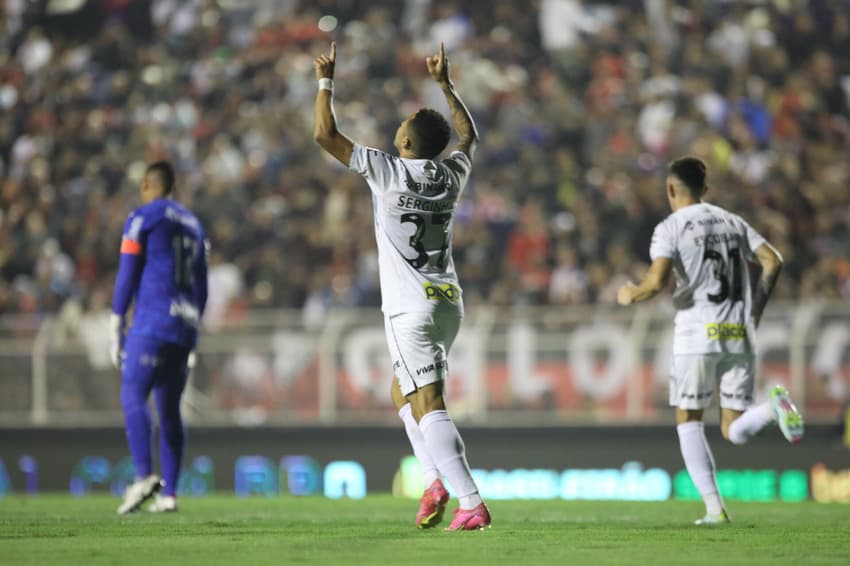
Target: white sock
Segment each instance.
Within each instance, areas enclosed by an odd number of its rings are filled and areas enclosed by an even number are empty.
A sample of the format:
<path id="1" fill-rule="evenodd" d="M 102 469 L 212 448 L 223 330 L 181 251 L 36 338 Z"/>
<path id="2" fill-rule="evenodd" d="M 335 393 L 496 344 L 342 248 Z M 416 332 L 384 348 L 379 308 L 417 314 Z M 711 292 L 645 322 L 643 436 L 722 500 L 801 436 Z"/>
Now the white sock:
<path id="1" fill-rule="evenodd" d="M 472 509 L 482 502 L 465 457 L 465 446 L 455 425 L 445 410 L 429 412 L 420 419 L 419 426 L 422 432 L 428 452 L 432 456 L 437 468 L 447 479 L 457 495 L 462 509 Z"/>
<path id="2" fill-rule="evenodd" d="M 704 501 L 708 515 L 719 515 L 723 509 L 723 503 L 717 486 L 714 459 L 704 433 L 704 423 L 696 421 L 691 421 L 677 425 L 681 452 L 688 472 Z"/>
<path id="3" fill-rule="evenodd" d="M 408 402 L 399 411 L 399 415 L 403 421 L 406 432 L 415 456 L 419 462 L 422 469 L 424 486 L 429 487 L 435 480 L 439 479 L 439 472 L 425 445 L 425 441 L 422 433 L 412 414 L 411 406 Z"/>
<path id="4" fill-rule="evenodd" d="M 764 403 L 760 405 L 751 407 L 738 417 L 730 426 L 728 432 L 728 438 L 731 443 L 738 445 L 745 444 L 750 438 L 758 433 L 774 419 L 774 415 L 769 403 Z"/>

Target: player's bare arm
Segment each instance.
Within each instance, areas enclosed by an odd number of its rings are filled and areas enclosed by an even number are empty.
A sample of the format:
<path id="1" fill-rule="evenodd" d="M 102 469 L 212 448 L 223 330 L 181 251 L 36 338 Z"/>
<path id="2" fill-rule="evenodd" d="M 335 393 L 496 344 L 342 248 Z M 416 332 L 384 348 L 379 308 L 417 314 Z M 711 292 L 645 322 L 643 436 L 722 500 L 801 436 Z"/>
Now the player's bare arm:
<path id="1" fill-rule="evenodd" d="M 752 314 L 756 327 L 758 326 L 765 307 L 772 292 L 776 284 L 783 265 L 783 260 L 780 254 L 773 246 L 768 243 L 764 243 L 754 251 L 756 258 L 762 269 L 761 275 L 758 282 L 753 299 L 753 310 Z"/>
<path id="2" fill-rule="evenodd" d="M 664 257 L 658 257 L 653 262 L 645 278 L 637 285 L 630 281 L 621 287 L 618 292 L 617 300 L 620 305 L 627 305 L 648 300 L 654 297 L 667 286 L 672 269 L 672 259 Z"/>
<path id="3" fill-rule="evenodd" d="M 446 98 L 451 114 L 453 126 L 458 134 L 459 139 L 457 150 L 463 152 L 472 159 L 479 140 L 479 136 L 470 112 L 457 93 L 449 76 L 449 62 L 445 52 L 445 45 L 441 43 L 439 53 L 431 57 L 426 57 L 426 64 L 430 75 L 440 86 Z"/>
<path id="4" fill-rule="evenodd" d="M 326 151 L 347 167 L 350 162 L 353 150 L 353 141 L 339 131 L 333 107 L 333 82 L 336 54 L 336 43 L 332 42 L 329 54 L 319 55 L 314 61 L 316 77 L 319 82 L 319 89 L 317 93 L 314 114 L 314 140 Z"/>

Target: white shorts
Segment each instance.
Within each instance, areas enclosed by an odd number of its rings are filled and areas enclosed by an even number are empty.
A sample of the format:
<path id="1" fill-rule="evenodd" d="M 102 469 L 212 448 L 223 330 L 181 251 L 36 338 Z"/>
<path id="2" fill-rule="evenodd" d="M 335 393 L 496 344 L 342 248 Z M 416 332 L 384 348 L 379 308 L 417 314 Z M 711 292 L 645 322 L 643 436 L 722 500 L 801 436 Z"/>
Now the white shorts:
<path id="1" fill-rule="evenodd" d="M 673 355 L 670 376 L 670 405 L 685 410 L 693 410 L 704 409 L 710 406 L 715 389 L 719 383 L 720 407 L 743 412 L 752 404 L 755 381 L 756 360 L 753 354 L 745 354 L 714 353 L 712 354 Z"/>
<path id="2" fill-rule="evenodd" d="M 458 313 L 407 313 L 385 316 L 385 329 L 390 356 L 393 364 L 393 370 L 398 381 L 402 394 L 406 396 L 429 384 L 444 380 L 448 372 L 448 354 L 458 332 L 462 318 Z"/>

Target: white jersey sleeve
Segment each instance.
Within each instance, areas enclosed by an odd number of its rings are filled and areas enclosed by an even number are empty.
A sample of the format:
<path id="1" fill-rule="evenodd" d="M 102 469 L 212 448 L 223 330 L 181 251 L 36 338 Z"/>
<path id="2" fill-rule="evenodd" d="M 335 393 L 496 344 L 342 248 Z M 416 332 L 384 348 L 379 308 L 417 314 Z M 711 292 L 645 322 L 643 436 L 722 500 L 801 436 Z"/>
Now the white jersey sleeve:
<path id="1" fill-rule="evenodd" d="M 754 229 L 744 220 L 736 215 L 736 219 L 740 224 L 744 235 L 748 253 L 748 257 L 752 257 L 757 249 L 766 243 L 766 239 Z"/>
<path id="2" fill-rule="evenodd" d="M 355 143 L 349 165 L 349 169 L 365 178 L 371 190 L 379 194 L 394 184 L 394 166 L 393 161 L 399 159 L 382 151 Z"/>
<path id="3" fill-rule="evenodd" d="M 650 246 L 650 256 L 653 261 L 660 257 L 671 258 L 675 257 L 677 241 L 675 227 L 669 222 L 665 220 L 657 225 L 653 233 Z"/>
<path id="4" fill-rule="evenodd" d="M 461 187 L 465 186 L 471 171 L 471 161 L 468 155 L 460 151 L 455 151 L 450 154 L 450 156 L 442 161 L 449 173 L 453 178 L 456 186 Z"/>

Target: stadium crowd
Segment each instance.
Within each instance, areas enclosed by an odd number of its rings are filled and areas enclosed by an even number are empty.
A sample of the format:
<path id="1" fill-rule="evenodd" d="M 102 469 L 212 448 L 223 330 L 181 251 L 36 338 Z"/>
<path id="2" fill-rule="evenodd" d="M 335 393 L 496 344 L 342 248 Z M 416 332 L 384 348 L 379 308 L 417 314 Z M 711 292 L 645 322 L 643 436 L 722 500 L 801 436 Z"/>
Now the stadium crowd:
<path id="1" fill-rule="evenodd" d="M 483 142 L 457 220 L 453 253 L 468 305 L 564 305 L 612 301 L 624 275 L 645 269 L 651 230 L 668 212 L 662 179 L 669 159 L 690 152 L 710 162 L 710 200 L 739 212 L 780 249 L 788 263 L 777 297 L 787 299 L 850 297 L 850 103 L 850 5 L 846 2 L 672 2 L 664 0 L 601 2 L 562 0 L 471 2 L 432 0 L 380 1 L 150 0 L 148 29 L 139 29 L 135 3 L 116 0 L 96 4 L 103 24 L 82 37 L 25 10 L 40 3 L 6 2 L 0 31 L 0 313 L 47 313 L 75 303 L 82 311 L 100 311 L 109 305 L 123 220 L 137 202 L 137 185 L 147 161 L 173 159 L 179 171 L 179 196 L 204 222 L 212 242 L 209 324 L 258 306 L 300 308 L 313 321 L 334 305 L 378 305 L 377 263 L 368 190 L 363 181 L 328 159 L 311 138 L 315 84 L 311 61 L 334 37 L 339 43 L 335 102 L 342 130 L 356 141 L 389 150 L 399 120 L 421 105 L 445 109 L 439 89 L 428 79 L 423 58 L 445 41 L 458 87 L 479 124 Z"/>

